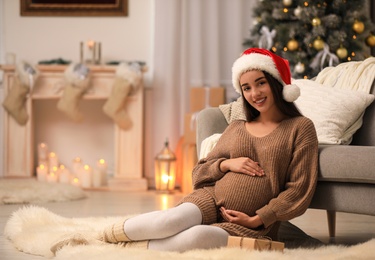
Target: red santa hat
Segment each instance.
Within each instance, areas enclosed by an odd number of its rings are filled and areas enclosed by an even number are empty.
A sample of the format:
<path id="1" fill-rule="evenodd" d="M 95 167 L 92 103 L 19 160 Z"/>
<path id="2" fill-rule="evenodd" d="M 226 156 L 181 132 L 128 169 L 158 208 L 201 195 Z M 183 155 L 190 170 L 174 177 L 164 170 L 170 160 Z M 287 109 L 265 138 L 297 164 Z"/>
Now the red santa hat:
<path id="1" fill-rule="evenodd" d="M 300 94 L 300 90 L 298 86 L 291 83 L 291 74 L 289 65 L 288 61 L 266 49 L 253 48 L 249 48 L 243 52 L 241 56 L 234 62 L 232 69 L 232 82 L 236 92 L 241 93 L 240 78 L 243 73 L 250 70 L 258 70 L 267 72 L 280 82 L 283 86 L 283 98 L 288 102 L 293 102 L 298 98 Z"/>

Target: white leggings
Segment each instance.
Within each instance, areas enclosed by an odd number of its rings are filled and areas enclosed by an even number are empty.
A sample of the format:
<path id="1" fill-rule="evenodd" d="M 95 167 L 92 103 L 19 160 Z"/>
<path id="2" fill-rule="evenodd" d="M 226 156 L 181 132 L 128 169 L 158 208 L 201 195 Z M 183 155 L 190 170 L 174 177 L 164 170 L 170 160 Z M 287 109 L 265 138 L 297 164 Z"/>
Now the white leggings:
<path id="1" fill-rule="evenodd" d="M 150 240 L 149 245 L 149 249 L 164 251 L 177 251 L 181 252 L 194 249 L 205 249 L 222 247 L 226 245 L 229 234 L 224 230 L 216 226 L 202 225 L 202 217 L 200 209 L 194 203 L 183 203 L 176 207 L 161 211 L 156 211 L 139 215 L 131 218 L 126 221 L 124 225 L 124 232 L 130 239 L 135 241 L 146 240 Z"/>

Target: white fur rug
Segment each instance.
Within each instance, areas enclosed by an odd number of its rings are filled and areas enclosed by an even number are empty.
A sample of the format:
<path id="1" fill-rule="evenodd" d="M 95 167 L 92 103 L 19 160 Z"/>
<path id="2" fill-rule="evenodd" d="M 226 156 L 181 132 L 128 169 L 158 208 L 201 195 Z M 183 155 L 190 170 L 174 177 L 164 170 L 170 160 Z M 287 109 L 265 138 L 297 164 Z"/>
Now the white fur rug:
<path id="1" fill-rule="evenodd" d="M 306 260 L 311 259 L 328 260 L 337 259 L 375 259 L 375 238 L 365 243 L 349 247 L 341 246 L 326 246 L 313 249 L 285 249 L 284 253 L 278 252 L 262 252 L 231 248 L 226 248 L 207 250 L 199 250 L 182 253 L 168 252 L 161 252 L 131 248 L 122 248 L 112 244 L 98 245 L 92 245 L 66 246 L 57 252 L 55 259 L 91 259 L 89 260 L 102 259 L 120 260 L 127 259 L 148 259 L 152 260 L 165 259 L 179 259 L 194 260 L 205 259 L 220 260 L 235 259 L 239 260 L 244 259 L 276 259 L 281 260 L 302 259 Z M 4 234 L 15 246 L 17 249 L 26 253 L 48 257 L 54 257 L 50 249 L 51 245 L 63 235 L 79 233 L 85 236 L 89 236 L 95 234 L 111 223 L 118 221 L 125 217 L 77 218 L 66 218 L 55 214 L 44 208 L 33 206 L 26 206 L 14 212 L 6 224 Z"/>
<path id="2" fill-rule="evenodd" d="M 85 198 L 86 196 L 83 190 L 75 186 L 67 184 L 58 183 L 54 183 L 40 182 L 35 179 L 0 179 L 0 204 L 23 204 L 32 203 L 55 202 L 74 200 Z"/>

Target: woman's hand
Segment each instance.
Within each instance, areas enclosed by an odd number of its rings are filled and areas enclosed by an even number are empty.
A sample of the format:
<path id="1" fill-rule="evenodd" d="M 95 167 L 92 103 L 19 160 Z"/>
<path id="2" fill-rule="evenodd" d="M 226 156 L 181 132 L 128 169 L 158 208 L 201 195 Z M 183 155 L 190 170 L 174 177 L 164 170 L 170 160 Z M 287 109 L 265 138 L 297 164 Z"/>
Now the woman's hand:
<path id="1" fill-rule="evenodd" d="M 224 172 L 230 171 L 235 172 L 246 174 L 253 176 L 264 176 L 264 170 L 260 167 L 258 162 L 254 162 L 254 161 L 247 157 L 238 157 L 240 158 L 229 159 L 222 161 L 220 165 L 220 169 L 223 173 Z"/>
<path id="2" fill-rule="evenodd" d="M 220 209 L 222 217 L 227 221 L 231 223 L 237 224 L 243 226 L 250 228 L 256 228 L 264 224 L 258 215 L 251 217 L 246 214 L 245 213 L 233 210 L 228 210 L 223 207 L 220 208 Z"/>

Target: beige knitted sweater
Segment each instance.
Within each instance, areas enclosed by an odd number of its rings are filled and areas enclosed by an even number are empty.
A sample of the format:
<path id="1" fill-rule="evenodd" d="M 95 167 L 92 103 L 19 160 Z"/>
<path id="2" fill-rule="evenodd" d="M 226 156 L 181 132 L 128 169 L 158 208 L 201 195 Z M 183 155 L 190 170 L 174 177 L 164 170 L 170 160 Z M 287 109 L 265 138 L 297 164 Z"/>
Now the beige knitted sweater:
<path id="1" fill-rule="evenodd" d="M 258 214 L 262 220 L 266 229 L 276 222 L 288 220 L 303 214 L 309 205 L 315 190 L 317 180 L 318 158 L 318 143 L 314 125 L 310 119 L 303 117 L 296 117 L 282 121 L 278 127 L 269 134 L 263 137 L 252 136 L 245 128 L 245 121 L 240 120 L 232 122 L 224 132 L 215 147 L 206 157 L 201 159 L 193 170 L 193 183 L 195 189 L 204 188 L 212 191 L 217 207 L 223 206 L 229 209 L 241 211 L 251 216 Z M 249 175 L 232 172 L 221 172 L 219 166 L 223 160 L 238 157 L 248 157 L 259 163 L 265 172 L 265 177 L 253 177 Z M 236 229 L 236 225 L 231 223 L 222 223 L 224 229 L 235 235 L 238 232 L 230 232 Z"/>

